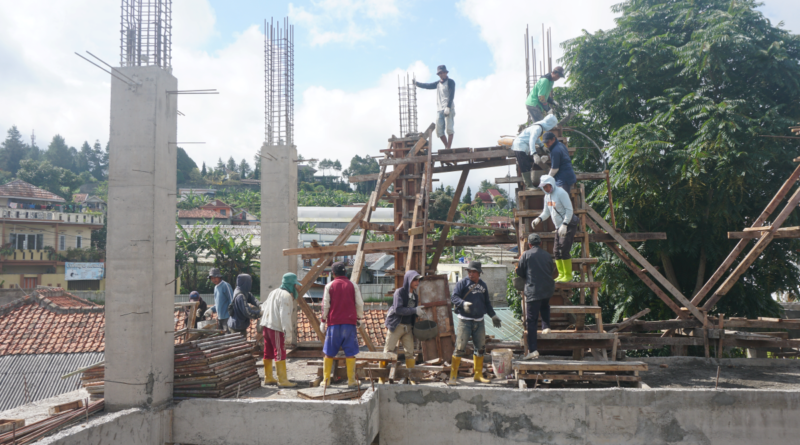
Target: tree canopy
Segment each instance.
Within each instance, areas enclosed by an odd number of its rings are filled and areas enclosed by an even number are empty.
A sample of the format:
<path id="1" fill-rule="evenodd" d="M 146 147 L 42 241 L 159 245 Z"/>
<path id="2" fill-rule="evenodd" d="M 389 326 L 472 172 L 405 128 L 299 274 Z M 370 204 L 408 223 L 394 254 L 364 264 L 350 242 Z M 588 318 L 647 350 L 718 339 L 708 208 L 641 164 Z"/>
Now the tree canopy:
<path id="1" fill-rule="evenodd" d="M 568 70 L 570 87 L 557 89 L 556 96 L 566 111 L 579 111 L 569 126 L 581 130 L 602 145 L 610 168 L 617 224 L 625 231 L 667 232 L 667 241 L 648 242 L 639 250 L 690 299 L 729 253 L 736 240 L 727 240 L 727 231 L 740 231 L 754 221 L 795 167 L 791 159 L 798 156 L 797 143 L 762 135 L 789 135 L 788 128 L 800 119 L 800 38 L 774 25 L 756 9 L 757 3 L 751 0 L 626 0 L 613 8 L 621 14 L 612 30 L 587 33 L 564 43 L 564 64 Z M 771 314 L 778 309 L 770 295 L 777 291 L 799 292 L 800 276 L 797 272 L 799 242 L 792 240 L 775 240 L 716 308 L 729 315 L 752 316 Z M 596 275 L 605 282 L 604 291 L 619 315 L 661 305 L 654 295 L 615 259 L 598 247 L 595 254 L 604 256 Z M 582 172 L 603 169 L 596 152 L 581 149 L 574 162 Z M 608 211 L 605 184 L 598 184 L 592 192 L 591 202 L 597 210 Z M 570 145 L 585 146 L 592 143 L 572 132 Z M 785 226 L 797 225 L 799 219 L 796 211 Z M 667 309 L 652 316 L 668 316 Z"/>

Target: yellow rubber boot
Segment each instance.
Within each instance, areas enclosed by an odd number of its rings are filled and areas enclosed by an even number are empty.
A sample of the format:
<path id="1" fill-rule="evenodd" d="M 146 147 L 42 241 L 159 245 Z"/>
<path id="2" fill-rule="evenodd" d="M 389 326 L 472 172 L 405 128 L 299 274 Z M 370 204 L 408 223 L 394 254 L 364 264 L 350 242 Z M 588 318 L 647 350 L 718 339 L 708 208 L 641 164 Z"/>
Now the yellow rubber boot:
<path id="1" fill-rule="evenodd" d="M 450 378 L 446 385 L 451 386 L 458 386 L 457 376 L 458 378 L 458 371 L 460 364 L 462 358 L 454 356 L 453 355 L 451 363 L 451 369 Z"/>
<path id="2" fill-rule="evenodd" d="M 484 357 L 475 355 L 473 356 L 474 364 L 474 382 L 481 383 L 487 383 L 491 382 L 491 379 L 487 379 L 483 377 L 483 365 Z"/>
<path id="3" fill-rule="evenodd" d="M 563 260 L 556 259 L 555 262 L 556 267 L 558 271 L 558 275 L 554 280 L 554 281 L 559 282 L 561 281 L 563 274 L 563 267 L 562 262 Z"/>
<path id="4" fill-rule="evenodd" d="M 415 359 L 411 358 L 413 359 L 406 359 L 405 362 L 407 369 L 413 369 L 415 366 Z M 415 385 L 416 385 L 416 382 L 411 379 L 410 372 L 409 375 L 408 380 L 410 384 Z"/>
<path id="5" fill-rule="evenodd" d="M 355 358 L 346 358 L 346 365 L 348 381 L 348 388 L 359 388 L 359 384 L 355 377 L 355 366 L 356 362 Z"/>
<path id="6" fill-rule="evenodd" d="M 333 359 L 328 357 L 324 357 L 323 362 L 323 380 L 320 386 L 326 387 L 330 386 L 330 382 L 333 365 Z"/>
<path id="7" fill-rule="evenodd" d="M 382 369 L 387 367 L 388 365 L 389 364 L 385 361 L 380 361 L 379 363 L 379 367 L 382 368 Z M 381 384 L 385 384 L 386 382 L 383 377 L 379 377 L 378 379 L 378 383 Z"/>
<path id="8" fill-rule="evenodd" d="M 269 359 L 263 359 L 265 379 L 264 377 L 264 386 L 274 385 L 279 382 L 273 377 L 273 360 Z"/>
<path id="9" fill-rule="evenodd" d="M 568 259 L 562 260 L 562 264 L 563 276 L 561 280 L 563 282 L 568 282 L 572 281 L 573 276 L 572 275 L 572 258 Z"/>
<path id="10" fill-rule="evenodd" d="M 293 387 L 297 386 L 297 384 L 289 381 L 287 377 L 286 363 L 285 359 L 280 361 L 276 361 L 276 368 L 278 376 L 278 386 L 282 388 L 286 388 Z"/>

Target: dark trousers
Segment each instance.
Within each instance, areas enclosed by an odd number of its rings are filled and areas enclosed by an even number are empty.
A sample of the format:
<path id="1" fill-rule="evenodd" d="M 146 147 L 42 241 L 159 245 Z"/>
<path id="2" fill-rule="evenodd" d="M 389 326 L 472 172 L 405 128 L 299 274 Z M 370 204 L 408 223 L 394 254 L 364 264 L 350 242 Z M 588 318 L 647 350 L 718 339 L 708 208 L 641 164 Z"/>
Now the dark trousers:
<path id="1" fill-rule="evenodd" d="M 562 188 L 563 189 L 569 194 L 571 190 L 571 188 L 574 184 L 575 183 L 569 184 L 568 184 L 562 181 L 557 181 L 557 186 Z"/>
<path id="2" fill-rule="evenodd" d="M 545 116 L 544 110 L 538 107 L 534 106 L 527 106 L 526 104 L 526 108 L 534 123 L 543 120 Z"/>
<path id="3" fill-rule="evenodd" d="M 571 255 L 570 253 L 574 238 L 577 231 L 578 223 L 579 218 L 574 213 L 571 222 L 568 224 L 566 236 L 562 237 L 556 232 L 554 243 L 554 256 L 556 260 L 562 260 L 571 259 Z"/>
<path id="4" fill-rule="evenodd" d="M 527 332 L 528 352 L 532 352 L 537 350 L 537 323 L 540 313 L 542 320 L 542 329 L 546 329 L 550 327 L 550 306 L 549 299 L 545 299 L 532 301 L 526 301 L 526 324 Z"/>
<path id="5" fill-rule="evenodd" d="M 522 151 L 515 151 L 516 161 L 521 173 L 526 173 L 532 171 L 533 167 L 532 157 L 526 153 Z"/>
<path id="6" fill-rule="evenodd" d="M 227 333 L 227 332 L 231 332 L 227 325 L 228 319 L 230 318 L 226 318 L 224 319 L 218 319 L 218 329 L 223 331 Z"/>

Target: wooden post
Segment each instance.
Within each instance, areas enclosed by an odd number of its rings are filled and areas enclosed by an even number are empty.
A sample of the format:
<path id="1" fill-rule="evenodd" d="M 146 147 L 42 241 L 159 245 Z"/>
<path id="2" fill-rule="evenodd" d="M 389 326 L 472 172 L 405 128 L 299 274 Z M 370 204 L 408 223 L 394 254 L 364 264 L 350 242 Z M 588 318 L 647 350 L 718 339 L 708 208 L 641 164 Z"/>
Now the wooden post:
<path id="1" fill-rule="evenodd" d="M 710 349 L 708 335 L 708 315 L 707 311 L 703 311 L 704 316 L 703 323 L 703 332 L 704 346 L 705 358 L 709 359 L 710 355 Z"/>
<path id="2" fill-rule="evenodd" d="M 595 211 L 591 207 L 587 207 L 587 213 L 593 219 L 615 239 L 621 248 L 625 250 L 638 262 L 663 286 L 695 316 L 698 320 L 702 320 L 702 313 L 684 296 L 660 273 L 634 248 L 621 236 Z"/>
<path id="3" fill-rule="evenodd" d="M 717 359 L 722 359 L 722 354 L 724 339 L 724 314 L 719 314 L 718 324 L 719 326 L 719 335 L 717 355 Z"/>
<path id="4" fill-rule="evenodd" d="M 457 185 L 451 205 L 446 219 L 448 222 L 452 222 L 455 216 L 468 175 L 469 171 L 468 169 L 462 171 L 459 181 Z M 434 274 L 437 269 L 439 260 L 445 247 L 445 243 L 451 227 L 447 225 L 442 228 L 440 239 L 437 242 L 430 267 Z"/>
<path id="5" fill-rule="evenodd" d="M 405 271 L 406 273 L 412 270 L 413 264 L 412 260 L 413 258 L 413 252 L 415 235 L 409 231 L 408 253 L 406 259 Z M 418 213 L 422 203 L 421 200 L 421 195 L 417 194 L 414 206 L 413 215 L 411 225 L 409 229 L 416 227 L 418 217 Z"/>
<path id="6" fill-rule="evenodd" d="M 427 240 L 429 215 L 430 191 L 432 185 L 433 167 L 433 163 L 431 159 L 432 155 L 432 147 L 429 146 L 428 151 L 428 159 L 424 169 L 426 169 L 425 176 L 424 190 L 422 191 L 424 198 L 423 234 L 423 240 Z M 419 271 L 423 276 L 427 275 L 427 260 L 426 243 L 423 243 L 421 251 L 421 271 Z"/>

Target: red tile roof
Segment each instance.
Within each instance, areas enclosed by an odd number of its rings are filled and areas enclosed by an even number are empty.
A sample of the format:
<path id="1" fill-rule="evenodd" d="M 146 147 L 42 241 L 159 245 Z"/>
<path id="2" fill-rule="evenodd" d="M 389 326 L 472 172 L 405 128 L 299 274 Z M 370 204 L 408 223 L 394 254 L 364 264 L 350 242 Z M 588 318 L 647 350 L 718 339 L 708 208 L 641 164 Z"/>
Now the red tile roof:
<path id="1" fill-rule="evenodd" d="M 21 180 L 15 180 L 0 186 L 0 197 L 6 197 L 23 198 L 49 201 L 66 202 L 65 199 L 55 194 L 40 188 Z"/>
<path id="2" fill-rule="evenodd" d="M 475 201 L 476 199 L 476 202 L 479 197 L 481 201 L 485 203 L 489 203 L 493 202 L 492 196 L 488 193 L 484 192 L 479 192 L 475 194 Z"/>
<path id="3" fill-rule="evenodd" d="M 494 197 L 500 196 L 502 195 L 498 190 L 494 189 L 488 189 L 487 192 Z"/>
<path id="4" fill-rule="evenodd" d="M 74 194 L 73 197 L 73 201 L 77 203 L 80 202 L 85 202 L 88 197 L 88 194 L 84 194 Z"/>
<path id="5" fill-rule="evenodd" d="M 387 307 L 383 304 L 377 304 L 365 303 L 364 310 L 366 329 L 374 345 L 378 348 L 382 348 L 386 341 L 384 324 L 386 316 L 387 309 L 377 309 Z M 302 311 L 298 311 L 297 323 L 298 337 L 298 341 L 302 342 L 307 341 L 318 341 L 317 337 L 306 316 Z M 359 335 L 359 343 L 361 346 L 366 345 Z M 317 317 L 319 318 L 321 314 L 317 311 Z"/>
<path id="6" fill-rule="evenodd" d="M 230 218 L 216 211 L 211 210 L 199 209 L 193 209 L 189 210 L 178 210 L 178 218 L 185 218 L 208 219 L 226 219 Z"/>

